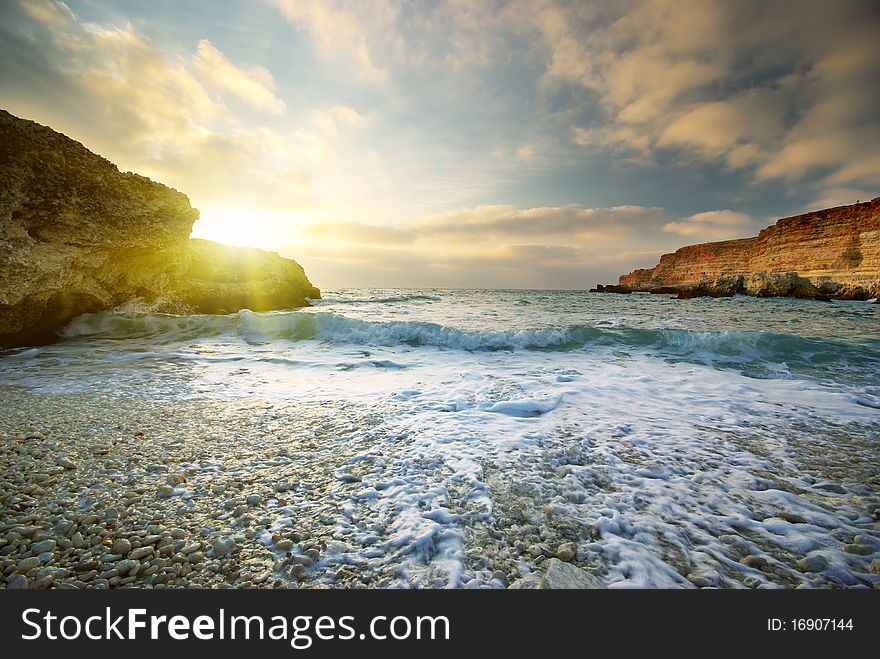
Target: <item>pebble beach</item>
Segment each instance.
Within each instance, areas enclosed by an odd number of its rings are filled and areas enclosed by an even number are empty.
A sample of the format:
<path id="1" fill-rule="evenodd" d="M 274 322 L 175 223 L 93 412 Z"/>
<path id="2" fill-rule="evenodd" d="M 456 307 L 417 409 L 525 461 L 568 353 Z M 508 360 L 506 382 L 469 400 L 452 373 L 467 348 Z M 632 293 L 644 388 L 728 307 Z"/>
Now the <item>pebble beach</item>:
<path id="1" fill-rule="evenodd" d="M 328 516 L 334 503 L 328 494 L 340 484 L 333 471 L 343 457 L 339 446 L 321 442 L 322 434 L 343 430 L 346 423 L 344 410 L 327 410 L 318 429 L 305 422 L 297 437 L 273 432 L 279 414 L 296 412 L 253 401 L 237 406 L 202 401 L 180 404 L 108 401 L 97 395 L 46 396 L 15 389 L 0 390 L 3 476 L 0 485 L 3 516 L 0 531 L 0 562 L 7 587 L 107 588 L 112 587 L 287 587 L 308 583 L 307 569 L 328 551 L 338 550 L 322 521 L 322 503 Z M 313 515 L 300 517 L 295 527 L 271 534 L 268 529 L 277 516 L 272 511 L 299 497 L 316 502 Z M 357 580 L 343 568 L 336 575 L 339 584 L 371 583 L 370 575 Z"/>
<path id="2" fill-rule="evenodd" d="M 741 322 L 794 322 L 804 311 L 795 303 L 689 301 L 688 308 L 654 296 L 623 301 L 566 294 L 468 294 L 389 296 L 385 293 L 344 293 L 307 312 L 221 317 L 174 317 L 117 312 L 78 320 L 59 344 L 7 353 L 0 375 L 0 587 L 11 588 L 777 588 L 876 588 L 880 582 L 880 422 L 873 347 L 854 365 L 846 348 L 766 333 L 631 329 L 641 323 Z M 837 334 L 849 331 L 856 351 L 874 310 L 850 305 L 816 307 L 835 316 Z M 596 329 L 568 328 L 551 314 L 579 314 Z M 529 304 L 558 327 L 525 330 L 534 319 Z M 397 317 L 453 318 L 457 329 Z M 758 341 L 800 347 L 781 358 Z M 477 322 L 512 326 L 508 332 L 472 329 Z M 486 320 L 496 308 L 512 317 Z"/>

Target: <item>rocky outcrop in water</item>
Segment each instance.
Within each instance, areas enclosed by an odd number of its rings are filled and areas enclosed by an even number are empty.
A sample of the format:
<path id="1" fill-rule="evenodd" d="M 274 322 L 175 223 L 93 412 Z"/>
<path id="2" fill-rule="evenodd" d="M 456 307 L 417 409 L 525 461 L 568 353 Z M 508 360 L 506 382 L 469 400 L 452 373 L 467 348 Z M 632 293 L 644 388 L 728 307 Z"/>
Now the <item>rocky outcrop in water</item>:
<path id="1" fill-rule="evenodd" d="M 782 219 L 751 238 L 690 245 L 663 256 L 654 268 L 636 270 L 619 278 L 621 290 L 673 293 L 677 291 L 682 298 L 709 295 L 718 297 L 738 294 L 754 295 L 759 297 L 784 296 L 811 298 L 869 299 L 880 295 L 880 197 L 871 201 L 828 209 Z"/>
<path id="2" fill-rule="evenodd" d="M 78 314 L 111 309 L 135 299 L 159 311 L 219 313 L 248 308 L 257 311 L 307 305 L 307 298 L 321 297 L 297 262 L 257 249 L 232 248 L 206 241 L 188 239 L 198 211 L 192 208 L 186 195 L 135 173 L 120 173 L 116 166 L 60 133 L 0 110 L 0 348 L 52 341 L 56 330 Z"/>

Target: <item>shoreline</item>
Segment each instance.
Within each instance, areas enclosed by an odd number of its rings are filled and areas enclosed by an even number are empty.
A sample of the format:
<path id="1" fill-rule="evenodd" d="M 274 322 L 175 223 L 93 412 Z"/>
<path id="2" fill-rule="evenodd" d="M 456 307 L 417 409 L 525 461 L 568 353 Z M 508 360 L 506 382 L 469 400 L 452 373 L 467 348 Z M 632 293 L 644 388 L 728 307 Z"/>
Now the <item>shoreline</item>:
<path id="1" fill-rule="evenodd" d="M 369 424 L 370 410 L 352 410 L 352 404 L 321 403 L 315 410 L 290 401 L 248 399 L 219 401 L 196 399 L 171 402 L 96 394 L 44 394 L 6 385 L 0 388 L 3 472 L 1 499 L 3 516 L 0 526 L 0 586 L 38 588 L 399 588 L 406 582 L 392 562 L 359 563 L 334 525 L 361 479 L 354 458 L 365 439 L 336 442 Z M 796 555 L 759 533 L 761 526 L 807 524 L 796 507 L 787 513 L 785 499 L 761 504 L 769 517 L 762 522 L 742 521 L 741 536 L 718 536 L 739 561 L 723 560 L 742 587 L 805 586 L 812 578 L 828 587 L 877 586 L 880 562 L 870 559 L 876 548 L 877 510 L 862 536 L 852 530 L 864 524 L 864 509 L 880 506 L 870 447 L 842 429 L 828 429 L 848 444 L 848 459 L 841 462 L 826 445 L 792 447 L 794 458 L 817 464 L 831 481 L 810 494 L 798 493 L 824 514 L 828 546 L 841 542 L 852 572 L 841 582 L 836 575 L 843 563 Z M 483 480 L 494 501 L 494 521 L 465 524 L 464 570 L 494 571 L 490 588 L 540 588 L 550 567 L 566 563 L 574 571 L 600 581 L 608 570 L 600 563 L 581 562 L 586 552 L 595 559 L 600 528 L 582 528 L 556 511 L 560 504 L 520 484 L 515 473 L 487 462 Z M 759 489 L 790 490 L 786 482 L 791 464 L 758 474 Z M 575 473 L 569 465 L 595 460 L 568 447 L 561 473 Z M 772 452 L 744 437 L 734 441 L 776 465 Z M 390 551 L 393 542 L 377 524 L 373 541 L 376 552 Z M 697 569 L 681 583 L 699 587 L 718 585 Z M 838 483 L 862 483 L 866 497 L 845 495 Z M 692 558 L 664 556 L 684 574 Z M 442 587 L 428 572 L 411 586 Z M 466 573 L 461 582 L 478 581 Z M 368 524 L 353 514 L 354 523 Z M 747 576 L 760 571 L 762 579 Z"/>

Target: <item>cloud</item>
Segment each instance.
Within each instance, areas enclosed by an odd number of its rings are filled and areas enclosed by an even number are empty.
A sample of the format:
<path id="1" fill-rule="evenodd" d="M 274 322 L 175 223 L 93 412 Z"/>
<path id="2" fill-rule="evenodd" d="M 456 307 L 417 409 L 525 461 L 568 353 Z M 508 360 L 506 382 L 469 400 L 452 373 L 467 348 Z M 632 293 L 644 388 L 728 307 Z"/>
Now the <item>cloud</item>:
<path id="1" fill-rule="evenodd" d="M 427 218 L 420 227 L 421 233 L 454 241 L 468 241 L 478 237 L 485 239 L 506 239 L 518 237 L 564 235 L 569 237 L 603 239 L 630 234 L 642 228 L 659 225 L 669 219 L 661 209 L 630 205 L 609 208 L 553 207 L 539 207 L 528 209 L 518 209 L 512 206 L 496 205 L 450 212 Z"/>
<path id="2" fill-rule="evenodd" d="M 206 11 L 202 7 L 133 9 L 128 4 L 102 14 L 90 5 L 88 22 L 62 3 L 45 0 L 0 1 L 0 93 L 8 110 L 64 131 L 115 162 L 179 188 L 209 208 L 293 209 L 290 235 L 306 223 L 289 255 L 318 263 L 331 282 L 335 263 L 351 282 L 374 284 L 373 271 L 408 282 L 421 267 L 440 283 L 476 281 L 540 286 L 612 279 L 635 264 L 652 265 L 658 254 L 686 243 L 748 235 L 760 228 L 751 218 L 787 211 L 783 205 L 830 205 L 874 197 L 880 176 L 880 87 L 874 82 L 880 63 L 876 1 L 865 0 L 807 3 L 791 0 L 627 0 L 617 3 L 587 3 L 570 0 L 516 0 L 420 2 L 336 0 L 274 0 L 253 6 L 242 23 L 206 20 L 182 31 L 166 22 Z"/>
<path id="3" fill-rule="evenodd" d="M 389 73 L 374 62 L 371 47 L 381 40 L 388 38 L 397 10 L 392 2 L 377 0 L 368 3 L 333 0 L 270 0 L 288 21 L 304 28 L 310 33 L 323 57 L 354 72 L 361 81 L 380 84 L 388 79 Z"/>
<path id="4" fill-rule="evenodd" d="M 823 190 L 822 194 L 805 205 L 802 210 L 806 212 L 825 209 L 845 205 L 849 205 L 860 201 L 862 202 L 869 201 L 876 197 L 880 194 L 877 189 L 871 190 L 852 188 L 832 188 Z"/>
<path id="5" fill-rule="evenodd" d="M 186 192 L 196 204 L 239 207 L 272 205 L 299 206 L 311 204 L 311 171 L 334 161 L 335 155 L 326 140 L 310 131 L 269 128 L 226 106 L 213 92 L 229 93 L 263 112 L 275 115 L 285 107 L 273 92 L 273 78 L 266 68 L 239 68 L 206 39 L 198 43 L 193 60 L 168 55 L 130 24 L 110 25 L 83 22 L 64 3 L 35 0 L 3 3 L 0 9 L 0 57 L 5 62 L 0 72 L 0 87 L 8 110 L 64 132 L 121 166 L 151 177 Z"/>
<path id="6" fill-rule="evenodd" d="M 498 247 L 489 253 L 488 258 L 509 262 L 513 265 L 527 264 L 530 266 L 577 262 L 583 254 L 583 250 L 580 246 L 559 245 L 512 244 L 506 244 Z"/>
<path id="7" fill-rule="evenodd" d="M 271 73 L 264 67 L 239 68 L 234 65 L 207 39 L 201 39 L 198 44 L 196 53 L 193 59 L 194 68 L 201 78 L 209 85 L 221 91 L 232 94 L 259 111 L 275 114 L 282 114 L 286 108 L 285 103 L 275 95 L 276 85 Z"/>
<path id="8" fill-rule="evenodd" d="M 368 245 L 405 245 L 413 242 L 418 237 L 414 233 L 405 229 L 352 222 L 341 222 L 323 221 L 308 224 L 301 229 L 301 237 L 308 240 L 317 241 L 337 240 L 349 243 Z"/>
<path id="9" fill-rule="evenodd" d="M 876 185 L 880 172 L 876 108 L 880 102 L 880 88 L 873 81 L 880 66 L 880 50 L 876 38 L 879 12 L 866 0 L 820 3 L 701 0 L 631 0 L 619 3 L 583 3 L 564 0 L 426 3 L 415 6 L 392 2 L 362 3 L 339 0 L 271 0 L 292 25 L 308 33 L 323 61 L 362 81 L 377 82 L 400 91 L 389 102 L 398 124 L 403 135 L 424 131 L 458 144 L 463 168 L 466 155 L 493 154 L 497 168 L 482 167 L 482 176 L 519 177 L 598 159 L 636 167 L 720 168 L 737 181 L 786 185 L 789 192 L 802 192 L 806 184 L 827 189 Z"/>
<path id="10" fill-rule="evenodd" d="M 580 20 L 568 5 L 554 3 L 545 10 L 541 26 L 552 52 L 546 75 L 550 85 L 577 87 L 592 93 L 586 104 L 600 107 L 601 113 L 571 126 L 571 140 L 580 146 L 599 147 L 644 163 L 678 151 L 685 158 L 750 171 L 757 182 L 779 179 L 792 183 L 813 179 L 822 187 L 875 184 L 880 176 L 877 108 L 880 91 L 874 80 L 880 67 L 880 47 L 877 40 L 878 12 L 861 0 L 826 3 L 779 2 L 770 4 L 748 1 L 731 3 L 702 0 L 640 0 L 615 6 L 617 13 Z"/>
<path id="11" fill-rule="evenodd" d="M 364 127 L 368 121 L 368 117 L 361 114 L 353 108 L 341 104 L 337 104 L 324 111 L 313 111 L 311 118 L 311 123 L 322 133 L 331 137 L 335 137 L 339 136 L 340 132 L 349 129 L 356 129 Z"/>
<path id="12" fill-rule="evenodd" d="M 716 210 L 696 214 L 682 220 L 668 223 L 662 226 L 663 231 L 702 241 L 709 240 L 720 240 L 745 237 L 756 232 L 759 227 L 755 221 L 747 214 L 728 210 Z"/>
<path id="13" fill-rule="evenodd" d="M 391 285 L 390 274 L 412 285 L 466 285 L 467 276 L 484 286 L 579 287 L 599 281 L 614 281 L 621 272 L 655 264 L 660 254 L 689 243 L 754 235 L 762 226 L 746 214 L 730 210 L 716 210 L 678 218 L 659 208 L 632 205 L 607 208 L 541 207 L 521 209 L 507 205 L 473 207 L 431 216 L 405 226 L 394 227 L 354 222 L 314 222 L 302 228 L 293 254 L 305 264 L 314 262 L 323 274 L 328 263 L 343 264 L 346 268 L 357 262 L 365 274 L 361 285 Z M 424 281 L 413 276 L 414 271 L 426 272 Z M 331 282 L 340 275 L 325 271 Z"/>

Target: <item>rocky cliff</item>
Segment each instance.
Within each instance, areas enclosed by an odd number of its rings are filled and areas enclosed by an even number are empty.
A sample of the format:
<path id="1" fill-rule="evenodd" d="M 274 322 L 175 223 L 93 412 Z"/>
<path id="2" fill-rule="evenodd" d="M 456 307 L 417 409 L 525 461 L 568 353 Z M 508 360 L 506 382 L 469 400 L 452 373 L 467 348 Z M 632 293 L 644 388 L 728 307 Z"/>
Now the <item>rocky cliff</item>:
<path id="1" fill-rule="evenodd" d="M 307 299 L 321 296 L 296 262 L 259 250 L 228 247 L 207 241 L 188 239 L 198 211 L 191 207 L 186 195 L 135 173 L 121 173 L 112 163 L 50 128 L 18 118 L 0 109 L 0 348 L 51 341 L 57 329 L 78 314 L 111 309 L 135 298 L 163 312 L 233 312 L 245 307 L 256 311 L 307 305 Z"/>
<path id="2" fill-rule="evenodd" d="M 684 292 L 685 296 L 705 295 L 730 295 L 741 293 L 761 296 L 786 295 L 802 297 L 866 299 L 880 295 L 880 197 L 868 202 L 833 208 L 781 219 L 752 238 L 691 245 L 662 256 L 658 265 L 651 269 L 640 269 L 619 277 L 619 285 L 627 290 L 658 292 Z"/>

